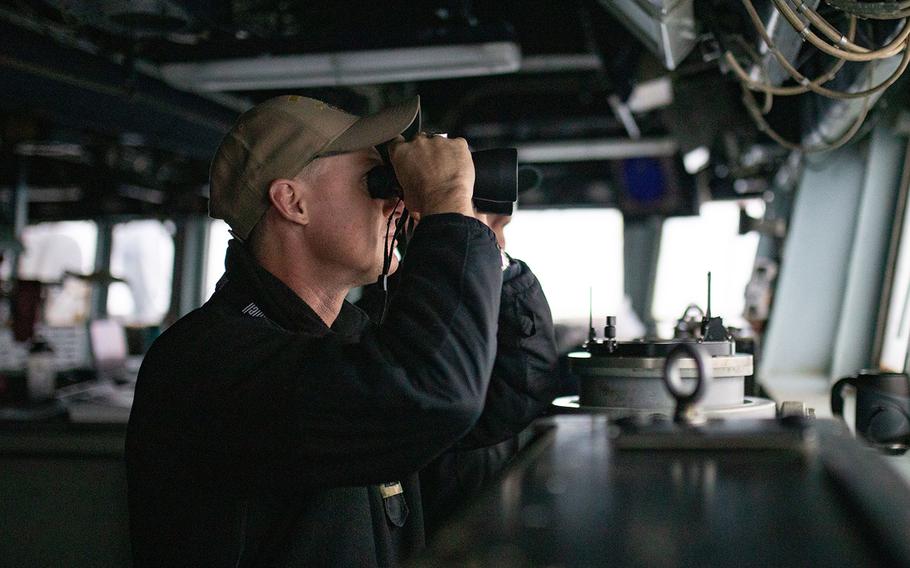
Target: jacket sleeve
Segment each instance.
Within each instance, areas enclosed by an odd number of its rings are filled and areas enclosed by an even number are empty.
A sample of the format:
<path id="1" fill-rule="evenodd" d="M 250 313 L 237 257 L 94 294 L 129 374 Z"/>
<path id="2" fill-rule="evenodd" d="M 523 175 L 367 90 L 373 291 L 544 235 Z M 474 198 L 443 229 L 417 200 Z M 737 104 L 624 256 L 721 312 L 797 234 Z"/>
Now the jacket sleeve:
<path id="1" fill-rule="evenodd" d="M 559 389 L 557 370 L 558 359 L 553 321 L 548 302 L 536 277 L 523 261 L 512 259 L 506 272 L 502 289 L 498 324 L 496 357 L 483 411 L 478 421 L 469 433 L 458 442 L 456 449 L 474 449 L 494 445 L 516 435 L 547 410 Z"/>
<path id="2" fill-rule="evenodd" d="M 505 273 L 500 306 L 496 359 L 483 411 L 476 425 L 455 445 L 436 458 L 420 472 L 421 490 L 427 533 L 430 538 L 452 513 L 460 509 L 497 476 L 519 450 L 516 435 L 546 410 L 558 392 L 557 357 L 553 324 L 548 304 L 538 281 L 524 262 L 513 259 Z"/>
<path id="3" fill-rule="evenodd" d="M 499 311 L 501 282 L 499 253 L 492 232 L 479 221 L 455 214 L 428 216 L 418 227 L 401 268 L 400 284 L 382 328 L 371 324 L 358 338 L 344 338 L 331 333 L 321 339 L 276 329 L 261 318 L 253 329 L 246 325 L 230 329 L 181 364 L 180 377 L 208 377 L 178 391 L 188 402 L 181 405 L 180 426 L 170 447 L 200 465 L 200 475 L 231 476 L 263 483 L 306 488 L 381 483 L 413 473 L 464 435 L 481 413 L 495 355 L 496 315 Z M 134 409 L 132 447 L 141 445 L 142 420 L 156 420 L 147 409 Z M 158 372 L 172 364 L 159 359 L 180 350 L 172 345 L 149 354 Z M 212 368 L 224 368 L 223 360 L 230 360 L 230 368 L 213 375 Z M 146 395 L 143 404 L 156 404 Z"/>

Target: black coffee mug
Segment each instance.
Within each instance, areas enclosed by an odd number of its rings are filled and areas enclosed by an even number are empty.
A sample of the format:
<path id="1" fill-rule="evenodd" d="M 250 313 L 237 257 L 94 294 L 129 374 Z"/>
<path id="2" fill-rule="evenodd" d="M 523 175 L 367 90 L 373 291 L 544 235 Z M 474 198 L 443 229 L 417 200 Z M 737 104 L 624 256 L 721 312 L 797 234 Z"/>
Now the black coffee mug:
<path id="1" fill-rule="evenodd" d="M 861 370 L 852 376 L 840 379 L 833 385 L 831 393 L 831 408 L 834 415 L 842 418 L 844 402 L 842 390 L 845 386 L 850 385 L 856 389 L 855 428 L 857 433 L 870 444 L 889 453 L 902 454 L 910 447 L 910 378 L 904 373 L 894 373 L 875 370 Z"/>

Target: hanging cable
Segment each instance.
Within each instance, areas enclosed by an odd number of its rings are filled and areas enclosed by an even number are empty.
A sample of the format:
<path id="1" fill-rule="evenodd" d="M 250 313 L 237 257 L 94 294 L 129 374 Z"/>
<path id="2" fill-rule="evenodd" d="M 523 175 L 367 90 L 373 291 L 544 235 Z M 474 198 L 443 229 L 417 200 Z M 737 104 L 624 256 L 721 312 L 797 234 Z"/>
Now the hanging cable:
<path id="1" fill-rule="evenodd" d="M 811 24 L 802 21 L 785 0 L 772 0 L 774 5 L 800 35 L 815 47 L 831 56 L 842 58 L 850 61 L 865 62 L 890 57 L 897 54 L 904 46 L 907 38 L 910 34 L 910 26 L 904 26 L 893 42 L 883 48 L 863 53 L 852 52 L 830 44 L 811 31 Z M 751 0 L 744 0 L 749 3 L 746 9 L 750 11 L 750 18 L 755 10 Z M 753 22 L 757 21 L 762 23 L 756 12 Z"/>
<path id="2" fill-rule="evenodd" d="M 802 84 L 794 86 L 782 87 L 772 86 L 770 82 L 762 84 L 751 79 L 728 49 L 724 55 L 728 64 L 741 81 L 746 82 L 752 90 L 760 91 L 768 95 L 790 96 L 803 94 L 810 91 L 809 87 Z M 833 66 L 826 72 L 810 82 L 816 86 L 820 86 L 834 79 L 838 73 L 847 62 L 842 59 L 837 59 Z M 756 65 L 764 69 L 759 54 L 740 36 L 733 36 L 735 41 L 741 45 Z M 848 35 L 851 40 L 855 37 L 856 27 L 856 17 L 851 17 Z M 777 49 L 773 45 L 768 49 Z"/>
<path id="3" fill-rule="evenodd" d="M 837 149 L 845 144 L 859 131 L 869 112 L 871 96 L 865 99 L 860 113 L 850 127 L 839 137 L 835 141 L 814 146 L 804 146 L 786 139 L 773 129 L 762 114 L 757 102 L 752 93 L 745 85 L 741 83 L 744 104 L 761 132 L 767 135 L 780 145 L 791 150 L 807 153 L 812 153 Z"/>
<path id="4" fill-rule="evenodd" d="M 848 37 L 843 34 L 827 21 L 819 12 L 814 9 L 803 0 L 787 0 L 794 3 L 798 12 L 808 19 L 813 25 L 821 31 L 840 48 L 859 53 L 869 53 L 874 50 L 855 44 L 852 37 Z M 907 38 L 901 35 L 907 30 L 910 23 L 905 19 L 901 30 L 895 38 L 886 45 L 877 49 L 882 51 L 893 50 L 899 50 L 903 41 Z M 854 21 L 858 16 L 850 14 L 850 19 Z"/>
<path id="5" fill-rule="evenodd" d="M 842 33 L 804 0 L 772 0 L 774 7 L 800 35 L 803 39 L 822 52 L 835 58 L 835 63 L 825 72 L 813 79 L 806 77 L 787 58 L 775 44 L 751 0 L 741 1 L 760 38 L 775 59 L 797 85 L 787 86 L 776 86 L 769 83 L 768 72 L 757 51 L 741 37 L 734 35 L 734 39 L 763 75 L 762 80 L 756 80 L 747 73 L 731 50 L 725 50 L 724 59 L 739 81 L 744 105 L 760 130 L 781 145 L 789 149 L 806 153 L 831 150 L 846 144 L 860 129 L 870 110 L 873 96 L 882 92 L 896 82 L 910 65 L 910 0 L 902 2 L 867 2 L 859 3 L 854 0 L 825 0 L 829 4 L 849 14 L 849 28 L 846 34 Z M 811 146 L 807 146 L 787 140 L 772 128 L 764 116 L 770 111 L 773 95 L 787 96 L 803 94 L 809 92 L 839 100 L 864 99 L 860 113 L 852 124 L 836 140 Z M 869 48 L 855 43 L 858 17 L 884 19 L 904 19 L 900 29 L 892 39 L 878 48 Z M 856 91 L 844 91 L 831 89 L 824 86 L 835 78 L 847 61 L 867 63 L 866 88 Z M 878 84 L 871 86 L 877 63 L 901 54 L 900 62 L 891 74 Z M 764 105 L 760 106 L 752 91 L 761 92 L 765 97 Z M 812 27 L 818 29 L 827 40 L 812 31 Z"/>
<path id="6" fill-rule="evenodd" d="M 404 209 L 396 221 L 395 218 L 395 213 L 403 200 L 399 197 L 388 218 L 387 223 L 385 239 L 383 243 L 383 263 L 382 270 L 377 282 L 380 287 L 383 302 L 381 314 L 378 322 L 381 326 L 385 319 L 388 306 L 388 278 L 391 267 L 391 262 L 395 247 L 396 241 L 400 238 L 402 229 L 405 225 L 409 217 L 407 209 Z M 394 219 L 395 223 L 395 230 L 393 234 L 391 228 Z"/>
<path id="7" fill-rule="evenodd" d="M 760 18 L 751 0 L 741 0 L 761 37 L 777 60 L 793 79 L 813 92 L 833 99 L 848 99 L 863 98 L 885 90 L 897 80 L 910 64 L 910 49 L 905 42 L 901 62 L 890 76 L 876 86 L 858 92 L 850 92 L 831 90 L 814 83 L 798 71 L 786 58 L 775 45 Z M 777 2 L 781 0 L 773 0 Z"/>
<path id="8" fill-rule="evenodd" d="M 788 63 L 782 65 L 794 79 L 807 89 L 803 92 L 810 91 L 828 98 L 837 99 L 853 99 L 864 98 L 882 92 L 899 79 L 910 63 L 910 49 L 905 49 L 900 63 L 893 73 L 885 80 L 871 88 L 855 92 L 831 90 L 820 85 L 832 79 L 828 74 L 814 80 L 810 80 L 801 74 Z M 778 95 L 802 94 L 795 92 L 789 92 L 784 88 L 774 87 L 753 81 L 737 62 L 731 57 L 726 59 L 738 77 L 752 90 L 767 92 Z M 787 61 L 782 56 L 778 60 Z"/>
<path id="9" fill-rule="evenodd" d="M 761 57 L 758 53 L 742 36 L 737 35 L 732 38 L 746 53 L 752 60 L 753 64 L 757 67 L 762 74 L 766 84 L 770 84 L 770 79 L 767 69 L 762 64 Z M 762 114 L 767 114 L 771 111 L 773 104 L 773 97 L 775 93 L 770 92 L 767 90 L 762 90 L 765 99 L 764 104 L 761 110 Z M 724 56 L 728 56 L 732 59 L 731 68 L 733 65 L 740 66 L 733 57 L 731 52 L 727 51 Z"/>

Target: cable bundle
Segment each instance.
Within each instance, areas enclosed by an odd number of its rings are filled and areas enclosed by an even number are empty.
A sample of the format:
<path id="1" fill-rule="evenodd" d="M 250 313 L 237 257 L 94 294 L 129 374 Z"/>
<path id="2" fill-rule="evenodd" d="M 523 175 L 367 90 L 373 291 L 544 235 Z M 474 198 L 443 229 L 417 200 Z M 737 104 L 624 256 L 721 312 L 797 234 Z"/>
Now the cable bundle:
<path id="1" fill-rule="evenodd" d="M 774 6 L 803 39 L 824 53 L 835 58 L 834 64 L 817 78 L 810 78 L 799 72 L 774 43 L 751 0 L 741 0 L 758 34 L 776 60 L 798 85 L 779 87 L 770 84 L 758 53 L 738 35 L 734 38 L 765 77 L 764 81 L 753 81 L 730 50 L 725 51 L 725 60 L 739 80 L 743 91 L 743 101 L 759 129 L 784 147 L 805 152 L 832 150 L 848 142 L 860 128 L 869 111 L 871 97 L 890 87 L 903 73 L 910 63 L 910 2 L 858 2 L 854 0 L 825 0 L 828 4 L 849 14 L 849 28 L 846 34 L 842 33 L 802 0 L 772 0 Z M 774 95 L 787 96 L 802 94 L 812 92 L 829 98 L 844 100 L 864 98 L 863 108 L 853 125 L 836 140 L 826 144 L 808 147 L 786 140 L 770 127 L 764 115 L 770 112 Z M 893 73 L 879 84 L 857 91 L 841 91 L 823 86 L 834 79 L 846 62 L 868 62 L 868 76 L 871 81 L 875 63 L 902 54 L 901 61 Z M 902 27 L 895 37 L 885 45 L 872 49 L 854 43 L 858 18 L 903 19 Z M 765 103 L 760 107 L 752 91 L 764 93 Z"/>

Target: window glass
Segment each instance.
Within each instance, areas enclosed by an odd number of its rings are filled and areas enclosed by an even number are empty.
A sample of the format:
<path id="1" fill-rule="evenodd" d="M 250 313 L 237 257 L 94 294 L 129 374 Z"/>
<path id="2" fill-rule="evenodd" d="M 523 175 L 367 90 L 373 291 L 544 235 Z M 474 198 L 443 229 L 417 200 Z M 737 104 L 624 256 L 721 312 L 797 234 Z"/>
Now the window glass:
<path id="1" fill-rule="evenodd" d="M 663 224 L 652 314 L 658 325 L 659 335 L 666 337 L 671 336 L 674 324 L 689 304 L 696 303 L 705 310 L 707 306 L 707 272 L 712 272 L 712 316 L 722 316 L 726 325 L 742 326 L 747 324 L 742 316 L 745 303 L 744 292 L 752 272 L 759 239 L 757 232 L 739 235 L 740 202 L 719 201 L 702 204 L 699 216 L 669 218 Z M 744 203 L 751 214 L 759 214 L 760 205 Z"/>
<path id="2" fill-rule="evenodd" d="M 229 232 L 229 227 L 226 222 L 219 220 L 213 220 L 210 225 L 207 242 L 205 274 L 204 279 L 205 292 L 204 299 L 206 300 L 214 293 L 216 284 L 224 273 L 224 262 L 228 241 L 232 238 Z"/>
<path id="3" fill-rule="evenodd" d="M 25 249 L 19 260 L 19 278 L 46 282 L 59 282 L 67 271 L 82 274 L 92 273 L 95 260 L 95 252 L 97 241 L 97 228 L 94 222 L 87 221 L 67 221 L 69 222 L 42 223 L 25 227 L 22 236 L 22 242 Z"/>
<path id="4" fill-rule="evenodd" d="M 65 222 L 41 223 L 24 227 L 21 239 L 24 249 L 20 257 L 18 275 L 20 279 L 40 281 L 46 283 L 46 299 L 44 307 L 44 320 L 51 325 L 70 325 L 83 321 L 88 317 L 91 288 L 84 280 L 68 277 L 66 273 L 77 274 L 90 274 L 94 269 L 98 232 L 95 223 L 88 221 L 69 221 Z M 10 277 L 8 268 L 4 277 Z"/>
<path id="5" fill-rule="evenodd" d="M 161 322 L 170 305 L 174 257 L 173 224 L 156 220 L 138 220 L 118 224 L 113 227 L 110 269 L 112 275 L 125 281 L 112 283 L 108 289 L 107 315 L 121 319 L 126 323 L 138 325 L 154 325 Z"/>
<path id="6" fill-rule="evenodd" d="M 538 277 L 550 304 L 555 322 L 587 327 L 589 287 L 593 290 L 594 313 L 596 317 L 618 313 L 623 304 L 623 223 L 621 214 L 613 209 L 517 210 L 506 230 L 506 252 L 526 262 Z M 230 236 L 226 222 L 215 220 L 210 226 L 206 262 L 205 288 L 207 299 L 214 291 L 215 285 L 224 272 L 224 257 Z M 591 249 L 583 243 L 597 243 L 597 256 L 592 255 Z"/>
<path id="7" fill-rule="evenodd" d="M 555 322 L 587 328 L 589 309 L 589 290 L 592 296 L 595 326 L 603 327 L 603 315 L 618 315 L 623 304 L 623 221 L 621 213 L 614 209 L 550 209 L 546 210 L 517 210 L 510 224 L 505 228 L 506 250 L 510 255 L 526 262 L 538 278 L 550 305 Z"/>

